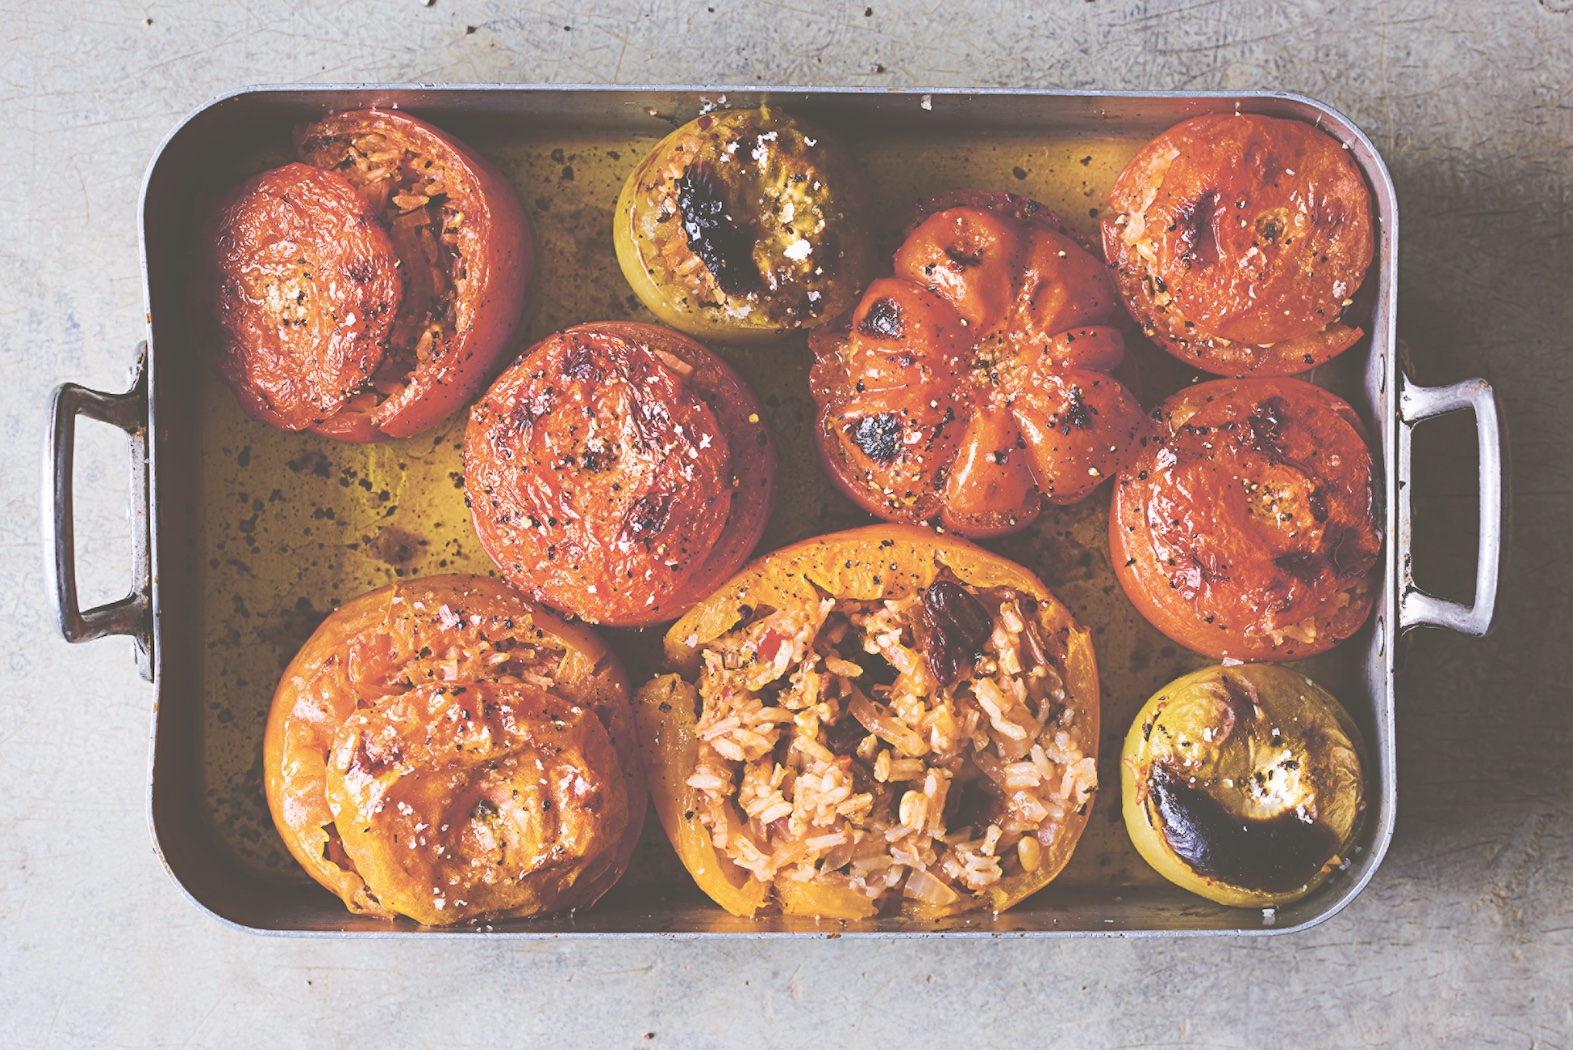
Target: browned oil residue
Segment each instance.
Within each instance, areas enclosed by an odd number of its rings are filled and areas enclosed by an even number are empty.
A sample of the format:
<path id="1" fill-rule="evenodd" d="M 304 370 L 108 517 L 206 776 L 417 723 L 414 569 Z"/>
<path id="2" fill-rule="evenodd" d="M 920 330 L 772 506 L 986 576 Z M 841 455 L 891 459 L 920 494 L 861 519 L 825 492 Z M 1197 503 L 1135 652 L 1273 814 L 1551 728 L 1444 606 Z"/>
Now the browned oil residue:
<path id="1" fill-rule="evenodd" d="M 247 420 L 222 382 L 203 378 L 202 544 L 205 702 L 201 709 L 202 805 L 214 839 L 236 865 L 259 877 L 292 881 L 306 878 L 275 833 L 263 796 L 260 754 L 266 716 L 280 673 L 328 610 L 361 593 L 397 580 L 444 572 L 496 573 L 474 536 L 462 488 L 464 413 L 418 437 L 374 445 L 344 445 L 310 434 L 286 434 Z M 984 545 L 1032 569 L 1094 634 L 1102 691 L 1101 783 L 1092 817 L 1069 867 L 1043 897 L 1107 892 L 1108 882 L 1150 890 L 1165 885 L 1134 853 L 1120 817 L 1119 744 L 1137 709 L 1163 684 L 1208 662 L 1170 644 L 1136 613 L 1113 578 L 1107 555 L 1107 494 L 1100 491 L 1079 505 L 1046 509 L 1029 531 Z M 652 320 L 622 278 L 612 246 L 612 211 L 623 180 L 658 138 L 534 138 L 502 137 L 469 139 L 511 178 L 531 224 L 539 265 L 518 350 L 567 325 L 598 320 Z M 947 140 L 870 136 L 847 141 L 867 177 L 877 225 L 926 195 L 956 189 L 1006 190 L 1037 199 L 1092 236 L 1105 192 L 1142 139 L 1077 137 L 1051 132 L 1033 137 L 970 135 Z M 806 387 L 811 356 L 801 334 L 755 348 L 716 347 L 758 394 L 777 442 L 780 465 L 775 506 L 760 551 L 872 520 L 837 492 L 821 471 L 811 435 L 815 409 Z M 687 900 L 697 894 L 653 819 L 621 888 Z M 1192 380 L 1194 373 L 1156 349 L 1137 349 L 1148 406 Z M 637 683 L 659 655 L 661 631 L 605 632 Z M 1353 661 L 1332 656 L 1302 668 L 1336 694 L 1352 679 Z M 248 161 L 253 171 L 282 161 L 277 151 Z"/>
<path id="2" fill-rule="evenodd" d="M 383 526 L 369 546 L 376 556 L 390 565 L 399 566 L 407 565 L 416 559 L 422 548 L 428 546 L 428 541 L 406 530 L 394 525 Z"/>

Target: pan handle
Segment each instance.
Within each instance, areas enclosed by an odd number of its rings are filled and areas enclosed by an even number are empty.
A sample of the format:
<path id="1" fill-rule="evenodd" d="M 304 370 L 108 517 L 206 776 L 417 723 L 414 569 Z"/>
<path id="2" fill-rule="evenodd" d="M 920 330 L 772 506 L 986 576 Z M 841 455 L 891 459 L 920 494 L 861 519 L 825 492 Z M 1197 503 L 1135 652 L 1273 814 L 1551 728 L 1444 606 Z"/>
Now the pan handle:
<path id="1" fill-rule="evenodd" d="M 1399 478 L 1410 479 L 1414 426 L 1426 419 L 1465 409 L 1474 412 L 1478 441 L 1479 477 L 1479 523 L 1475 594 L 1471 605 L 1435 597 L 1419 589 L 1414 582 L 1412 562 L 1413 509 L 1410 486 L 1401 482 L 1398 495 L 1399 563 L 1400 579 L 1399 624 L 1401 631 L 1424 625 L 1439 626 L 1475 636 L 1486 635 L 1493 621 L 1506 529 L 1503 466 L 1504 433 L 1498 404 L 1491 385 L 1479 377 L 1442 387 L 1418 386 L 1401 375 L 1399 401 Z"/>
<path id="2" fill-rule="evenodd" d="M 142 678 L 153 680 L 152 653 L 151 575 L 149 543 L 147 343 L 140 344 L 131 389 L 121 394 L 108 394 L 70 383 L 59 385 L 52 398 L 43 479 L 43 535 L 47 574 L 53 578 L 52 596 L 60 631 L 69 642 L 82 642 L 117 634 L 133 637 Z M 116 426 L 128 433 L 130 449 L 133 576 L 131 591 L 119 600 L 87 610 L 78 608 L 74 529 L 73 471 L 76 419 L 80 415 Z"/>

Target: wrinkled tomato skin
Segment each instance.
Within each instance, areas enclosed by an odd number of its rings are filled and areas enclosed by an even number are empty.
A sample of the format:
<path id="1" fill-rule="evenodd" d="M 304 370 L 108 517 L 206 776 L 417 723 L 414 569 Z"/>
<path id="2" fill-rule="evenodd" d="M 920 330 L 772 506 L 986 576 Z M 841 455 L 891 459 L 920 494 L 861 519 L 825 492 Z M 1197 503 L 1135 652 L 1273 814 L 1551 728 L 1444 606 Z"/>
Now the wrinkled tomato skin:
<path id="1" fill-rule="evenodd" d="M 1104 250 L 1129 309 L 1149 337 L 1185 363 L 1222 375 L 1285 375 L 1303 372 L 1345 351 L 1364 334 L 1356 321 L 1358 294 L 1374 256 L 1375 226 L 1369 189 L 1347 149 L 1330 136 L 1303 122 L 1248 114 L 1215 114 L 1188 119 L 1153 140 L 1130 161 L 1109 192 L 1102 227 Z"/>
<path id="2" fill-rule="evenodd" d="M 1007 194 L 955 192 L 923 201 L 900 223 L 906 237 L 893 253 L 894 276 L 873 282 L 849 318 L 811 333 L 811 390 L 819 407 L 816 437 L 822 463 L 839 488 L 861 507 L 891 522 L 932 521 L 971 538 L 1007 535 L 1029 526 L 1045 504 L 1078 502 L 1132 458 L 1150 424 L 1125 382 L 1136 380 L 1134 363 L 1127 353 L 1118 296 L 1107 270 L 1065 223 L 1039 204 Z"/>
<path id="3" fill-rule="evenodd" d="M 744 563 L 762 534 L 773 495 L 776 455 L 757 400 L 731 368 L 696 341 L 659 326 L 628 321 L 578 325 L 540 342 L 503 373 L 472 410 L 465 443 L 466 494 L 481 544 L 511 582 L 544 603 L 591 622 L 624 627 L 646 626 L 675 618 Z"/>
<path id="4" fill-rule="evenodd" d="M 373 210 L 363 203 L 348 180 L 303 164 L 290 164 L 250 178 L 224 198 L 207 223 L 193 291 L 194 323 L 198 344 L 216 371 L 229 383 L 244 411 L 254 419 L 283 430 L 308 429 L 339 413 L 381 364 L 403 289 L 394 248 Z"/>
<path id="5" fill-rule="evenodd" d="M 520 325 L 533 262 L 533 244 L 524 214 L 512 186 L 496 167 L 450 134 L 405 112 L 365 110 L 331 115 L 295 131 L 296 149 L 307 161 L 348 171 L 355 166 L 342 158 L 346 145 L 370 135 L 380 136 L 388 149 L 399 148 L 418 158 L 408 166 L 443 171 L 446 195 L 440 209 L 442 222 L 455 224 L 452 270 L 463 273 L 462 285 L 456 281 L 450 309 L 452 331 L 435 356 L 417 363 L 398 392 L 382 400 L 365 398 L 314 428 L 319 432 L 341 440 L 361 442 L 410 437 L 437 424 L 471 401 L 493 375 L 509 349 Z M 399 222 L 399 207 L 388 197 L 395 189 L 385 180 L 362 180 L 358 187 L 390 224 Z M 415 270 L 413 259 L 400 257 L 406 273 Z"/>
<path id="6" fill-rule="evenodd" d="M 616 752 L 616 763 L 605 762 L 606 773 L 617 772 L 630 805 L 616 845 L 601 868 L 576 881 L 569 895 L 541 901 L 547 908 L 589 906 L 615 882 L 627 865 L 641 831 L 645 780 L 629 704 L 629 682 L 617 657 L 591 629 L 567 623 L 533 605 L 499 579 L 455 574 L 401 581 L 351 599 L 330 613 L 290 662 L 277 687 L 268 718 L 261 755 L 268 806 L 284 843 L 311 877 L 342 899 L 350 911 L 390 918 L 401 909 L 379 895 L 344 849 L 330 788 L 332 757 L 350 720 L 436 687 L 472 697 L 489 687 L 513 693 L 524 687 L 537 695 L 546 677 L 552 704 L 580 708 L 603 726 Z M 442 792 L 445 778 L 432 775 L 428 787 Z M 427 921 L 457 921 L 451 913 Z M 548 882 L 552 864 L 541 864 Z"/>
<path id="7" fill-rule="evenodd" d="M 411 436 L 436 424 L 473 399 L 507 351 L 520 323 L 533 254 L 528 228 L 513 188 L 492 165 L 448 134 L 408 114 L 370 110 L 330 115 L 295 132 L 298 161 L 254 177 L 227 197 L 207 223 L 192 293 L 198 343 L 252 418 L 284 430 L 310 429 L 342 441 L 371 442 Z M 423 246 L 416 230 L 430 230 Z"/>
<path id="8" fill-rule="evenodd" d="M 1365 622 L 1376 599 L 1382 542 L 1381 509 L 1372 458 L 1354 411 L 1338 397 L 1297 379 L 1217 380 L 1184 389 L 1155 410 L 1159 433 L 1116 481 L 1110 523 L 1111 557 L 1118 579 L 1140 612 L 1173 641 L 1211 657 L 1263 662 L 1293 660 L 1321 653 L 1354 633 Z"/>

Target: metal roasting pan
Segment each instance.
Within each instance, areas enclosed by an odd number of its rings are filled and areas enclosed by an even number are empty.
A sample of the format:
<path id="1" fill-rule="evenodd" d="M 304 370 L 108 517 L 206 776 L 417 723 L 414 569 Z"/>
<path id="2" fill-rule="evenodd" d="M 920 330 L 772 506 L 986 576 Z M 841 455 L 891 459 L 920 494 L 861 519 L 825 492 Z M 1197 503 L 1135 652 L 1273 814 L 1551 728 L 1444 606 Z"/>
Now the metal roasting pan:
<path id="1" fill-rule="evenodd" d="M 322 936 L 700 937 L 716 935 L 1119 936 L 1255 934 L 1300 930 L 1338 913 L 1371 879 L 1391 842 L 1396 802 L 1394 713 L 1399 638 L 1424 624 L 1481 636 L 1491 624 L 1504 545 L 1503 432 L 1492 388 L 1480 378 L 1433 389 L 1411 383 L 1395 333 L 1398 228 L 1394 184 L 1370 140 L 1342 115 L 1309 98 L 1277 93 L 1104 93 L 1029 91 L 364 85 L 252 87 L 212 100 L 175 127 L 153 158 L 144 183 L 140 220 L 148 329 L 128 392 L 111 395 L 64 383 L 53 395 L 44 470 L 43 533 L 61 631 L 73 643 L 118 633 L 133 638 L 142 675 L 155 684 L 148 805 L 156 852 L 186 896 L 222 922 L 257 932 Z M 1110 180 L 1140 143 L 1189 115 L 1239 110 L 1311 121 L 1346 144 L 1372 187 L 1380 230 L 1369 338 L 1309 378 L 1346 396 L 1366 421 L 1384 482 L 1386 542 L 1382 596 L 1366 629 L 1327 655 L 1299 666 L 1342 698 L 1370 743 L 1370 811 L 1347 867 L 1306 899 L 1276 911 L 1222 908 L 1170 886 L 1143 865 L 1124 833 L 1116 784 L 1119 746 L 1135 710 L 1162 684 L 1206 661 L 1168 643 L 1133 613 L 1107 566 L 1105 497 L 1047 511 L 1028 533 L 987 545 L 1030 566 L 1095 630 L 1104 699 L 1099 794 L 1073 862 L 1053 885 L 1008 912 L 926 925 L 894 917 L 861 923 L 728 916 L 695 889 L 651 818 L 630 872 L 603 901 L 579 914 L 440 931 L 353 915 L 290 863 L 265 816 L 259 771 L 262 722 L 282 665 L 331 606 L 383 582 L 437 571 L 489 571 L 463 510 L 457 449 L 463 415 L 429 435 L 369 448 L 274 432 L 242 417 L 229 394 L 200 364 L 187 336 L 185 299 L 196 218 L 214 195 L 246 174 L 283 161 L 290 126 L 329 111 L 377 106 L 405 108 L 452 131 L 495 160 L 515 183 L 533 226 L 541 263 L 524 337 L 531 341 L 571 322 L 645 316 L 611 260 L 610 216 L 620 181 L 661 134 L 709 106 L 753 106 L 768 102 L 828 126 L 860 159 L 879 210 L 946 188 L 1008 189 L 1036 197 L 1091 231 Z M 1458 410 L 1473 411 L 1479 446 L 1479 542 L 1474 604 L 1462 605 L 1419 591 L 1412 575 L 1411 444 L 1419 421 Z M 76 600 L 72 499 L 73 436 L 79 415 L 121 428 L 130 436 L 133 585 L 124 599 L 83 611 Z M 806 352 L 800 339 L 756 350 L 722 349 L 765 401 L 783 453 L 777 506 L 761 549 L 866 520 L 821 478 L 807 438 Z M 1140 357 L 1148 404 L 1197 377 L 1154 350 Z M 660 632 L 609 632 L 636 680 L 648 671 Z"/>

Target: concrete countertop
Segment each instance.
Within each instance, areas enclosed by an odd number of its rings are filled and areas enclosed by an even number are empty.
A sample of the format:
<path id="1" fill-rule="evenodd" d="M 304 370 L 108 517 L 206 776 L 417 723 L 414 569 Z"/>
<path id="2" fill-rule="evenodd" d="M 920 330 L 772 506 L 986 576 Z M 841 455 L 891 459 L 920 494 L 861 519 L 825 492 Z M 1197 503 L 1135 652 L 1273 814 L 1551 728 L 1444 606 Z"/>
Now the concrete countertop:
<path id="1" fill-rule="evenodd" d="M 0 1043 L 17 1046 L 580 1045 L 593 1047 L 874 1045 L 1267 1047 L 1339 1044 L 1546 1047 L 1573 1045 L 1573 652 L 1567 591 L 1573 584 L 1573 466 L 1567 408 L 1573 365 L 1573 0 L 1293 0 L 1085 0 L 991 5 L 638 0 L 582 3 L 389 0 L 352 5 L 110 0 L 59 6 L 0 1 L 0 442 L 0 652 L 8 683 L 0 750 Z M 68 648 L 49 622 L 38 544 L 38 463 L 47 392 L 62 379 L 119 390 L 144 325 L 135 213 L 142 171 L 164 133 L 210 95 L 253 82 L 328 81 L 773 82 L 777 83 L 1169 89 L 1288 89 L 1323 99 L 1361 124 L 1386 157 L 1403 203 L 1399 326 L 1424 384 L 1482 375 L 1497 385 L 1513 435 L 1515 532 L 1496 635 L 1483 641 L 1424 631 L 1411 638 L 1398 701 L 1400 817 L 1392 852 L 1370 888 L 1341 916 L 1292 938 L 1190 941 L 570 943 L 311 941 L 255 937 L 217 925 L 186 902 L 154 858 L 143 817 L 151 689 L 137 678 L 125 639 Z M 1426 587 L 1467 597 L 1474 559 L 1473 432 L 1466 420 L 1430 423 L 1417 443 L 1417 571 Z M 84 601 L 115 597 L 128 573 L 123 446 L 105 428 L 83 427 L 78 475 Z"/>

